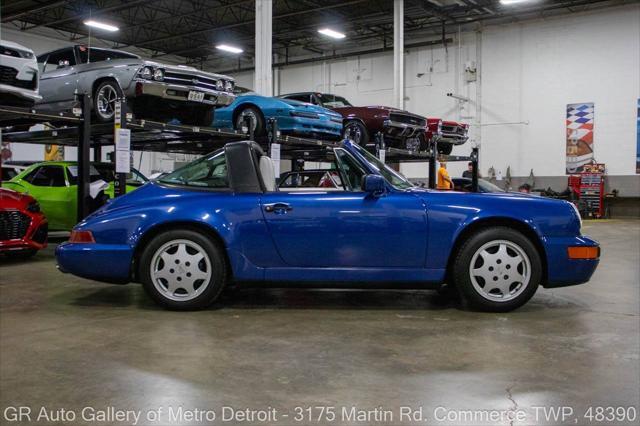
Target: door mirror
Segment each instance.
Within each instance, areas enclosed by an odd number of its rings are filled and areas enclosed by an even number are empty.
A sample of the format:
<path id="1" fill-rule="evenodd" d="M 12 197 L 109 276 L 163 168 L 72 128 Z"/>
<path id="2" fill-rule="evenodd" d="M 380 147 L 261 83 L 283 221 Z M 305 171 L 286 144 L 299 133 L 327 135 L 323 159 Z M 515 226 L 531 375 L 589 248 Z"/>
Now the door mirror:
<path id="1" fill-rule="evenodd" d="M 379 196 L 383 194 L 386 190 L 386 184 L 385 180 L 382 176 L 373 174 L 368 174 L 364 176 L 362 183 L 362 190 L 374 196 Z"/>

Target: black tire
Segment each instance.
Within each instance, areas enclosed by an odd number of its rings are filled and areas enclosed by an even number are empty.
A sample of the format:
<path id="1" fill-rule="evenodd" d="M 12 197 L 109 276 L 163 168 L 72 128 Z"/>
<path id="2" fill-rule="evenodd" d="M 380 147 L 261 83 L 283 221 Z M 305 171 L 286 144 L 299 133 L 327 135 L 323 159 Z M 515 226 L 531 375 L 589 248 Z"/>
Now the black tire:
<path id="1" fill-rule="evenodd" d="M 446 155 L 452 154 L 451 153 L 453 148 L 453 144 L 445 143 L 440 143 L 442 144 L 438 144 L 437 149 L 439 154 Z"/>
<path id="2" fill-rule="evenodd" d="M 523 305 L 534 295 L 543 276 L 542 265 L 539 253 L 533 243 L 521 233 L 513 229 L 499 226 L 483 229 L 473 234 L 465 241 L 455 256 L 452 273 L 453 281 L 465 304 L 473 309 L 494 312 L 506 312 L 511 311 Z M 501 301 L 496 299 L 504 297 L 504 293 L 491 295 L 482 293 L 488 284 L 481 278 L 474 278 L 481 290 L 477 290 L 473 283 L 470 271 L 471 265 L 474 255 L 484 247 L 498 241 L 505 241 L 519 248 L 528 259 L 530 270 L 528 283 L 521 283 L 519 288 L 517 282 L 509 283 L 515 279 L 512 274 L 516 271 L 520 273 L 520 267 L 525 268 L 526 260 L 522 257 L 523 263 L 512 269 L 508 266 L 506 262 L 488 263 L 486 274 L 497 274 L 492 279 L 499 283 L 504 282 L 513 293 L 509 293 L 510 300 Z M 476 259 L 475 263 L 480 263 L 479 267 L 484 266 L 484 260 Z M 508 256 L 514 259 L 519 259 L 510 255 L 518 253 L 509 248 L 511 252 Z M 496 276 L 504 274 L 505 281 Z M 494 289 L 489 289 L 490 294 Z M 484 282 L 484 286 L 480 286 Z"/>
<path id="3" fill-rule="evenodd" d="M 98 85 L 94 91 L 92 100 L 93 114 L 96 120 L 102 123 L 114 121 L 115 104 L 114 106 L 115 100 L 114 95 L 119 98 L 122 98 L 123 93 L 117 82 L 113 80 L 105 80 Z M 104 97 L 100 95 L 103 90 L 105 95 L 109 94 L 108 98 L 113 100 L 113 102 L 106 102 Z M 107 104 L 110 106 L 108 111 L 102 111 L 105 109 Z"/>
<path id="4" fill-rule="evenodd" d="M 343 130 L 343 137 L 354 141 L 359 145 L 364 147 L 369 143 L 370 137 L 368 131 L 362 122 L 356 120 L 352 120 L 345 123 Z"/>
<path id="5" fill-rule="evenodd" d="M 251 106 L 247 106 L 241 108 L 236 114 L 234 122 L 234 126 L 235 130 L 240 131 L 244 125 L 244 116 L 248 114 L 251 118 L 251 121 L 254 125 L 254 136 L 264 136 L 266 133 L 265 120 L 263 115 L 261 111 L 255 107 Z"/>
<path id="6" fill-rule="evenodd" d="M 200 233 L 193 230 L 170 230 L 162 233 L 153 238 L 145 247 L 140 259 L 139 274 L 145 290 L 152 299 L 164 307 L 173 310 L 196 310 L 205 308 L 213 303 L 219 296 L 227 283 L 228 275 L 227 266 L 223 249 L 215 242 Z M 185 300 L 173 300 L 180 297 L 180 284 L 175 284 L 179 287 L 170 297 L 168 287 L 163 292 L 157 288 L 152 279 L 151 272 L 152 262 L 157 252 L 168 244 L 178 240 L 192 242 L 201 247 L 207 256 L 198 262 L 198 269 L 208 257 L 211 269 L 209 281 L 202 282 L 194 292 L 198 293 L 195 297 Z M 192 265 L 187 262 L 182 265 L 185 269 L 180 271 L 176 270 L 176 278 L 189 276 L 187 267 Z M 157 283 L 163 289 L 166 281 Z"/>

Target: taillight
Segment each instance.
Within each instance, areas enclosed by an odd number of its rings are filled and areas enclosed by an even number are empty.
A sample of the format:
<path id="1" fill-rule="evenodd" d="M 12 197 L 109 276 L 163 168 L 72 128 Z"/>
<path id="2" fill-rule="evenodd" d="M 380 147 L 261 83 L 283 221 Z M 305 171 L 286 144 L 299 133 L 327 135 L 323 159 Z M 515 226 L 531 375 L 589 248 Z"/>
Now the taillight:
<path id="1" fill-rule="evenodd" d="M 69 242 L 74 243 L 95 243 L 95 240 L 91 232 L 92 231 L 81 231 L 73 230 L 71 233 L 70 237 Z"/>

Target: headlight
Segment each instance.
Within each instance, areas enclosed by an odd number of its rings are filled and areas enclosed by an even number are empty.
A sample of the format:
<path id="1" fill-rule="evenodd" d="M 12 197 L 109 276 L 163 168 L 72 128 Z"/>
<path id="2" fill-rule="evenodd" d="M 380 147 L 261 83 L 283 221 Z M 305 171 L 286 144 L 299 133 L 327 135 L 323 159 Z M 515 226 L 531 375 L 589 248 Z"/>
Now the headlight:
<path id="1" fill-rule="evenodd" d="M 217 80 L 216 83 L 216 89 L 221 91 L 224 90 L 224 81 L 222 80 Z"/>
<path id="2" fill-rule="evenodd" d="M 225 90 L 229 92 L 233 91 L 234 85 L 232 81 L 226 81 L 225 86 Z"/>
<path id="3" fill-rule="evenodd" d="M 440 134 L 442 133 L 442 124 L 443 124 L 442 120 L 439 120 L 437 128 L 437 133 Z"/>
<path id="4" fill-rule="evenodd" d="M 143 67 L 139 73 L 142 78 L 146 79 L 150 79 L 153 77 L 154 71 L 152 67 Z"/>
<path id="5" fill-rule="evenodd" d="M 153 79 L 157 81 L 162 81 L 164 78 L 164 71 L 161 69 L 156 69 L 153 74 Z"/>
<path id="6" fill-rule="evenodd" d="M 40 206 L 38 202 L 37 201 L 33 201 L 28 204 L 27 209 L 30 212 L 35 213 L 40 212 Z"/>

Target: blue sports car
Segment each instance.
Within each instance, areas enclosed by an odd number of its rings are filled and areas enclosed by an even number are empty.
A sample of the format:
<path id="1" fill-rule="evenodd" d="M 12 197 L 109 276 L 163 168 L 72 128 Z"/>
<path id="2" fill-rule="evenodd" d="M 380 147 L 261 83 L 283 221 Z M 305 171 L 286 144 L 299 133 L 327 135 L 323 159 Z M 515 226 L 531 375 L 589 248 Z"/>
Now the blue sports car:
<path id="1" fill-rule="evenodd" d="M 509 311 L 526 303 L 540 287 L 558 287 L 588 282 L 600 259 L 599 243 L 581 234 L 581 220 L 572 203 L 513 193 L 470 193 L 416 189 L 410 182 L 359 146 L 346 140 L 326 152 L 327 169 L 335 185 L 330 189 L 295 184 L 277 189 L 272 160 L 253 142 L 234 142 L 124 196 L 114 200 L 75 226 L 69 241 L 58 246 L 56 254 L 60 270 L 91 279 L 116 283 L 141 282 L 149 295 L 160 304 L 171 309 L 201 309 L 213 302 L 228 283 L 263 285 L 281 284 L 322 287 L 434 288 L 445 282 L 453 284 L 467 304 L 482 310 Z"/>
<path id="2" fill-rule="evenodd" d="M 328 109 L 308 103 L 292 100 L 261 96 L 244 88 L 236 87 L 237 96 L 233 103 L 225 107 L 216 109 L 212 127 L 241 130 L 245 124 L 245 116 L 249 118 L 256 136 L 266 136 L 267 119 L 276 118 L 279 130 L 285 134 L 297 135 L 303 137 L 311 137 L 323 139 L 337 140 L 342 136 L 343 120 L 341 115 Z"/>

